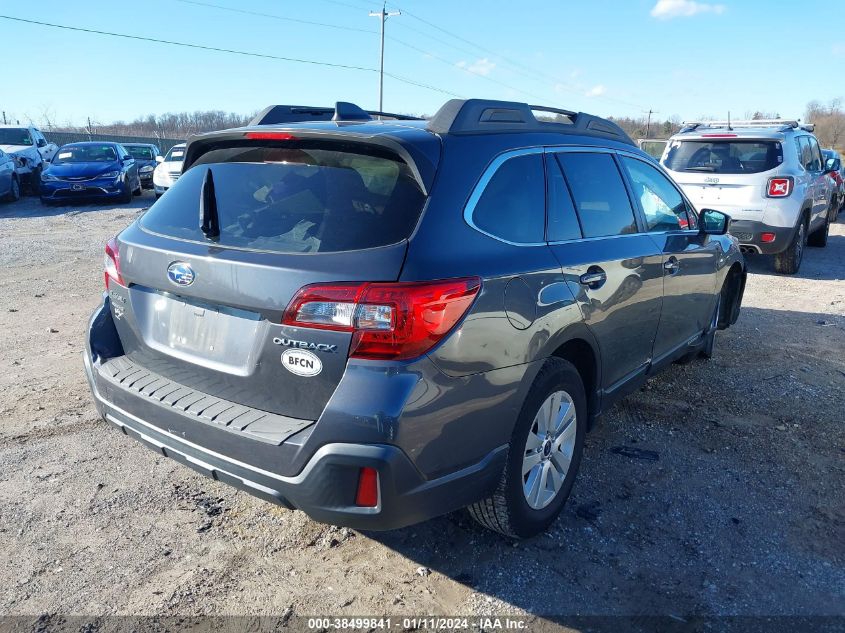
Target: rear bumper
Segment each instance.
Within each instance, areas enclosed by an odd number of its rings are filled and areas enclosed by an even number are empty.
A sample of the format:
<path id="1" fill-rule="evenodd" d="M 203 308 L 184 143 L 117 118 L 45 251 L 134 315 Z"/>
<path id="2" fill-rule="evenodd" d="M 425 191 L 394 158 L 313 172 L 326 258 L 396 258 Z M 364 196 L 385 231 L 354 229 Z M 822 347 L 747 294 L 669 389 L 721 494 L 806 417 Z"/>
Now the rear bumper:
<path id="1" fill-rule="evenodd" d="M 214 426 L 186 413 L 178 413 L 117 385 L 102 372 L 103 363 L 100 357 L 121 352 L 110 342 L 108 332 L 92 345 L 92 332 L 113 326 L 108 310 L 101 308 L 92 319 L 83 363 L 98 412 L 108 422 L 158 453 L 176 460 L 209 477 L 227 483 L 273 503 L 301 510 L 318 521 L 360 529 L 382 530 L 400 528 L 458 509 L 490 494 L 500 478 L 506 455 L 506 445 L 498 446 L 474 463 L 437 477 L 426 477 L 399 446 L 387 444 L 348 442 L 343 438 L 321 444 L 315 450 L 309 442 L 314 426 L 293 435 L 279 444 Z M 379 502 L 376 508 L 361 508 L 354 504 L 359 472 L 361 467 L 372 467 L 378 472 Z M 293 474 L 282 470 L 281 464 L 301 461 L 304 465 Z M 357 421 L 349 418 L 346 425 L 353 427 Z"/>
<path id="2" fill-rule="evenodd" d="M 795 231 L 794 227 L 786 227 L 772 226 L 760 221 L 744 220 L 731 220 L 730 233 L 739 240 L 741 250 L 745 253 L 774 254 L 784 251 L 792 241 Z M 774 240 L 769 242 L 763 242 L 761 237 L 764 232 L 774 234 Z"/>

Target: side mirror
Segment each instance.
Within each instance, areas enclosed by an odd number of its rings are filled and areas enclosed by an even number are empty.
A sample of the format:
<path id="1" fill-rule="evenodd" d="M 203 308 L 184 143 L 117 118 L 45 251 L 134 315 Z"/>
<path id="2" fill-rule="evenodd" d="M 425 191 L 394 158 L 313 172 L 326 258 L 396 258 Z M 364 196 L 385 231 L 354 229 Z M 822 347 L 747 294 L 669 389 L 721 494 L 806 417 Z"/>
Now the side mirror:
<path id="1" fill-rule="evenodd" d="M 46 140 L 44 140 L 43 138 L 37 140 L 37 147 L 42 148 L 40 147 L 44 147 L 47 145 Z"/>
<path id="2" fill-rule="evenodd" d="M 156 163 L 160 163 L 164 162 L 164 157 L 160 155 L 157 155 L 155 159 Z"/>
<path id="3" fill-rule="evenodd" d="M 124 163 L 133 162 L 134 160 L 134 159 L 131 155 L 127 155 L 122 159 Z"/>
<path id="4" fill-rule="evenodd" d="M 835 166 L 835 162 L 836 162 L 834 158 L 829 158 L 825 163 L 824 169 L 825 173 L 830 173 L 836 170 Z"/>
<path id="5" fill-rule="evenodd" d="M 729 230 L 731 218 L 726 214 L 712 209 L 703 209 L 700 214 L 699 220 L 700 230 L 700 234 L 715 235 L 725 235 Z"/>

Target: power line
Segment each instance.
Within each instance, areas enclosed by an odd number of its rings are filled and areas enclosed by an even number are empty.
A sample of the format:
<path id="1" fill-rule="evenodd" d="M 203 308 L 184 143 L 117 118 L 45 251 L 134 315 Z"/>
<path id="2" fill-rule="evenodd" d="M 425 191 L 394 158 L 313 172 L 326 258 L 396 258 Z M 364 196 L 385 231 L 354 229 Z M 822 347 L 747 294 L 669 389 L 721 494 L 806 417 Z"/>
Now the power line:
<path id="1" fill-rule="evenodd" d="M 472 69 L 458 64 L 429 51 L 418 47 L 394 36 L 384 34 L 384 38 L 399 45 L 422 54 L 454 69 L 455 68 L 489 82 L 544 102 L 546 98 L 521 89 Z M 244 10 L 196 0 L 177 0 L 183 3 L 237 13 L 286 21 L 291 21 L 358 32 L 370 35 L 375 35 L 380 32 L 324 23 L 307 21 L 274 14 Z M 383 110 L 383 89 L 380 84 L 380 101 L 379 110 Z M 352 8 L 353 5 L 333 0 L 323 0 Z M 431 37 L 420 30 L 411 28 L 411 29 L 428 37 Z M 380 12 L 370 12 L 374 17 L 381 16 Z M 383 69 L 383 44 L 380 70 Z M 384 75 L 391 76 L 389 72 Z"/>
<path id="2" fill-rule="evenodd" d="M 575 93 L 583 93 L 584 87 L 575 87 L 560 78 L 545 72 L 533 68 L 523 63 L 504 56 L 499 53 L 448 30 L 414 13 L 407 11 L 393 2 L 388 1 L 387 5 L 402 11 L 408 16 L 418 21 L 459 41 L 469 45 L 480 51 L 504 62 L 512 67 L 516 68 L 523 72 L 527 71 L 537 77 L 542 77 L 560 84 L 562 88 Z M 596 95 L 597 98 L 613 101 L 636 108 L 642 108 L 641 105 L 606 95 Z"/>
<path id="3" fill-rule="evenodd" d="M 253 16 L 269 18 L 277 20 L 309 25 L 361 33 L 371 34 L 375 34 L 378 32 L 373 30 L 307 20 L 248 10 L 224 6 L 206 2 L 201 2 L 197 0 L 176 0 L 181 3 L 222 10 Z"/>
<path id="4" fill-rule="evenodd" d="M 4 15 L 0 15 L 1 19 L 65 30 L 155 43 L 216 52 L 288 62 L 367 72 L 377 73 L 378 69 L 359 66 L 329 62 L 282 56 L 203 45 L 128 34 L 77 27 L 33 20 Z M 385 72 L 384 75 L 397 81 L 438 92 L 452 96 L 459 97 L 461 96 L 446 90 L 391 73 Z"/>

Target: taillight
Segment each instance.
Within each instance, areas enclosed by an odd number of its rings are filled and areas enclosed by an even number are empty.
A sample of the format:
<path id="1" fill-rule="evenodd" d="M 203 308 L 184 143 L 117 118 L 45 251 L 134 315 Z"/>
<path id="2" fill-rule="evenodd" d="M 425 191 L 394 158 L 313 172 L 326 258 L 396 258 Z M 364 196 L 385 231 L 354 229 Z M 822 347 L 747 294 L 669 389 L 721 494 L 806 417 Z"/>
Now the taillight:
<path id="1" fill-rule="evenodd" d="M 287 325 L 353 332 L 349 357 L 371 359 L 396 360 L 413 358 L 424 354 L 445 337 L 465 314 L 474 300 L 481 286 L 481 279 L 468 278 L 430 282 L 367 283 L 359 284 L 317 284 L 303 287 L 292 299 L 284 314 L 283 323 Z"/>
<path id="2" fill-rule="evenodd" d="M 104 263 L 104 279 L 106 290 L 109 290 L 109 280 L 111 279 L 121 285 L 125 285 L 121 275 L 120 266 L 119 250 L 116 238 L 111 238 L 106 244 L 105 248 Z"/>
<path id="3" fill-rule="evenodd" d="M 770 243 L 774 242 L 776 238 L 776 234 L 771 232 L 763 232 L 760 236 L 760 241 L 764 243 Z"/>
<path id="4" fill-rule="evenodd" d="M 791 194 L 793 187 L 793 177 L 773 177 L 768 180 L 767 193 L 768 197 L 776 198 L 787 197 Z"/>

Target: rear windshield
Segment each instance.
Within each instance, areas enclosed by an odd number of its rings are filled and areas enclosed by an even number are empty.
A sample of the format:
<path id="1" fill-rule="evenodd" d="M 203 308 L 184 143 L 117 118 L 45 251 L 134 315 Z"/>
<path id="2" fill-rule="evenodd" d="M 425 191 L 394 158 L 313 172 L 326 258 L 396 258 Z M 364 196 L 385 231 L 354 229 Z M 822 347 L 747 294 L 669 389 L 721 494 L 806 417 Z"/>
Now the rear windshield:
<path id="1" fill-rule="evenodd" d="M 185 147 L 174 147 L 169 150 L 164 158 L 164 162 L 180 162 L 184 159 Z"/>
<path id="2" fill-rule="evenodd" d="M 350 146 L 339 149 L 305 145 L 296 147 L 245 147 L 214 150 L 202 156 L 141 219 L 141 226 L 148 231 L 185 240 L 210 243 L 200 229 L 200 194 L 207 172 L 211 170 L 221 235 L 213 242 L 223 246 L 288 253 L 337 252 L 370 248 L 397 243 L 409 237 L 420 215 L 425 198 L 405 163 L 388 154 L 366 152 Z"/>
<path id="3" fill-rule="evenodd" d="M 133 158 L 143 160 L 152 160 L 156 157 L 154 157 L 152 148 L 145 146 L 124 145 L 124 147 Z"/>
<path id="4" fill-rule="evenodd" d="M 0 128 L 0 144 L 7 145 L 32 145 L 32 140 L 28 129 L 24 128 Z"/>
<path id="5" fill-rule="evenodd" d="M 701 140 L 685 140 L 671 142 L 664 166 L 671 170 L 676 171 L 729 174 L 744 174 L 764 172 L 780 166 L 783 161 L 782 144 L 778 141 L 752 140 L 709 141 Z"/>
<path id="6" fill-rule="evenodd" d="M 112 145 L 86 145 L 74 146 L 68 145 L 59 149 L 52 162 L 54 164 L 94 162 L 111 162 L 117 160 L 117 153 L 115 149 Z"/>

